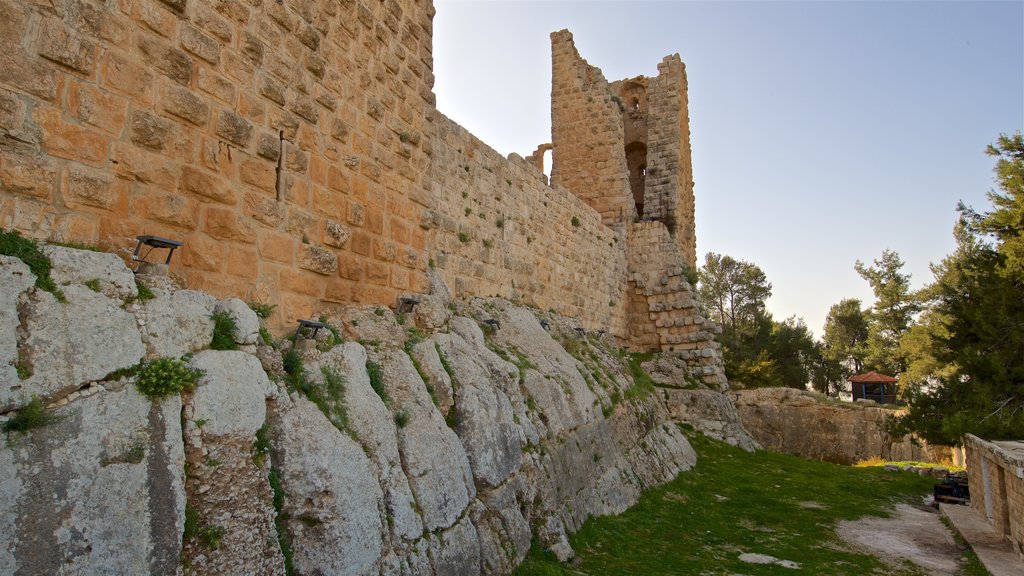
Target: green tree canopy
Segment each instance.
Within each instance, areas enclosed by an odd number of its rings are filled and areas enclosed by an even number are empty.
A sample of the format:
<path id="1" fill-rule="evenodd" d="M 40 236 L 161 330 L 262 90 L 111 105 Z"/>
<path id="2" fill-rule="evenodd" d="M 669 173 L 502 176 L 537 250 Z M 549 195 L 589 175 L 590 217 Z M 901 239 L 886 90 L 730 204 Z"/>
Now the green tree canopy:
<path id="1" fill-rule="evenodd" d="M 901 272 L 904 263 L 897 252 L 889 250 L 884 250 L 880 259 L 876 259 L 870 267 L 858 260 L 855 265 L 855 269 L 870 285 L 876 299 L 868 314 L 868 330 L 863 368 L 880 371 L 892 375 L 902 373 L 906 368 L 906 360 L 900 355 L 899 340 L 911 326 L 915 314 L 920 311 L 921 307 L 910 290 L 910 276 Z"/>
<path id="2" fill-rule="evenodd" d="M 707 253 L 704 266 L 698 271 L 698 292 L 708 317 L 722 326 L 723 359 L 728 379 L 753 387 L 780 386 L 804 388 L 809 380 L 813 364 L 817 356 L 813 339 L 804 322 L 796 317 L 777 323 L 766 310 L 766 300 L 771 294 L 772 287 L 763 271 L 754 264 L 724 255 Z"/>
<path id="3" fill-rule="evenodd" d="M 960 206 L 960 220 L 955 228 L 956 250 L 932 268 L 936 280 L 922 292 L 929 307 L 916 328 L 907 333 L 900 345 L 910 356 L 909 413 L 892 421 L 892 430 L 897 433 L 914 432 L 931 442 L 958 444 L 965 432 L 994 439 L 1024 436 L 1024 250 L 1021 234 L 1024 230 L 1024 140 L 1019 132 L 1012 136 L 1003 135 L 988 151 L 998 157 L 995 170 L 1001 193 L 990 192 L 993 211 L 982 213 Z"/>

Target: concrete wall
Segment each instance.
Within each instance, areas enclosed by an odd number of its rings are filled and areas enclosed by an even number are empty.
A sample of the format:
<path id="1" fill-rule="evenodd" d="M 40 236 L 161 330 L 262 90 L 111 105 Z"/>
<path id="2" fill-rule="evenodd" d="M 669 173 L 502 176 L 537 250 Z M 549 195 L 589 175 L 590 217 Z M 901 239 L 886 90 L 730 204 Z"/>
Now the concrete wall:
<path id="1" fill-rule="evenodd" d="M 971 492 L 971 505 L 997 532 L 1005 537 L 1019 554 L 1024 554 L 1024 441 L 987 441 L 967 433 L 964 438 L 969 484 Z"/>

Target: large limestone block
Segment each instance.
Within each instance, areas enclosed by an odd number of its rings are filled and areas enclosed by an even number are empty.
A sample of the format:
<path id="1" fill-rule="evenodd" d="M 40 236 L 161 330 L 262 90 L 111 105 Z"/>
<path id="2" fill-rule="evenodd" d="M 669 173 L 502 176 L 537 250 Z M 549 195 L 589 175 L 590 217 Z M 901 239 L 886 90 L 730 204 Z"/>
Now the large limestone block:
<path id="1" fill-rule="evenodd" d="M 450 529 L 445 531 L 437 538 L 431 538 L 432 551 L 431 556 L 434 574 L 449 576 L 475 576 L 480 574 L 480 541 L 476 530 L 468 513 L 461 521 Z"/>
<path id="2" fill-rule="evenodd" d="M 83 383 L 101 379 L 111 372 L 137 364 L 146 352 L 134 319 L 120 307 L 120 302 L 110 299 L 83 286 L 70 285 L 63 288 L 68 303 L 59 303 L 51 293 L 36 290 L 23 309 L 24 324 L 26 332 L 22 347 L 22 357 L 32 369 L 32 377 L 15 385 L 0 390 L 0 405 L 12 406 L 25 404 L 34 396 L 50 398 L 68 393 L 80 387 Z"/>
<path id="3" fill-rule="evenodd" d="M 214 325 L 211 316 L 218 300 L 208 294 L 191 290 L 177 290 L 160 287 L 153 290 L 156 297 L 137 309 L 136 313 L 150 356 L 159 357 L 163 356 L 177 357 L 208 347 L 212 339 Z"/>
<path id="4" fill-rule="evenodd" d="M 739 413 L 728 395 L 712 390 L 698 390 L 667 390 L 667 405 L 676 420 L 693 425 L 696 429 L 711 437 L 742 448 L 748 451 L 758 450 L 761 446 L 754 440 L 743 426 Z"/>
<path id="5" fill-rule="evenodd" d="M 410 358 L 402 351 L 394 350 L 384 355 L 383 362 L 385 381 L 395 409 L 407 416 L 407 423 L 397 431 L 404 466 L 421 512 L 425 528 L 431 531 L 452 527 L 476 494 L 469 460 L 457 435 L 447 425 L 432 401 Z"/>
<path id="6" fill-rule="evenodd" d="M 367 356 L 364 348 L 359 343 L 347 342 L 322 355 L 319 365 L 336 370 L 345 380 L 345 400 L 349 426 L 354 436 L 366 449 L 377 469 L 384 492 L 387 509 L 392 518 L 391 528 L 395 535 L 408 540 L 414 540 L 423 534 L 423 523 L 416 509 L 416 501 L 404 470 L 398 444 L 397 429 L 393 415 L 371 386 L 366 368 Z M 319 366 L 312 363 L 308 368 L 315 378 Z"/>
<path id="7" fill-rule="evenodd" d="M 134 275 L 121 258 L 115 254 L 97 251 L 76 249 L 46 244 L 42 249 L 51 262 L 50 276 L 58 285 L 71 284 L 84 284 L 89 281 L 98 280 L 101 291 L 109 297 L 122 299 L 137 296 L 138 291 Z"/>
<path id="8" fill-rule="evenodd" d="M 243 345 L 249 345 L 256 344 L 259 337 L 259 319 L 255 312 L 242 300 L 235 298 L 231 298 L 218 303 L 215 308 L 216 311 L 224 311 L 235 321 L 236 327 L 234 337 L 236 343 Z"/>
<path id="9" fill-rule="evenodd" d="M 154 404 L 129 387 L 119 392 L 102 392 L 54 411 L 62 420 L 11 438 L 0 450 L 0 574 L 174 574 L 178 566 L 185 506 L 183 479 L 184 457 L 180 424 L 181 401 L 175 396 Z"/>
<path id="10" fill-rule="evenodd" d="M 276 394 L 276 387 L 268 378 L 257 358 L 244 352 L 204 350 L 191 359 L 190 366 L 205 371 L 192 396 L 192 421 L 204 420 L 203 435 L 223 436 L 230 435 L 251 439 L 264 424 L 266 415 L 266 399 Z"/>
<path id="11" fill-rule="evenodd" d="M 18 259 L 7 256 L 0 256 L 0 406 L 6 402 L 2 398 L 10 393 L 11 387 L 20 386 L 16 365 L 18 361 L 18 337 L 17 330 L 20 323 L 18 311 L 18 304 L 20 296 L 34 285 L 35 279 L 28 266 Z"/>
<path id="12" fill-rule="evenodd" d="M 475 478 L 491 486 L 499 486 L 519 468 L 522 454 L 521 448 L 525 440 L 515 418 L 515 411 L 505 390 L 517 386 L 518 372 L 517 367 L 503 361 L 486 348 L 480 328 L 471 320 L 455 317 L 452 321 L 453 333 L 435 335 L 435 341 L 451 367 L 458 384 L 455 391 L 458 420 L 457 432 L 467 452 Z M 460 334 L 469 336 L 468 340 Z"/>
<path id="13" fill-rule="evenodd" d="M 291 408 L 282 412 L 274 426 L 274 462 L 279 468 L 283 488 L 286 494 L 284 509 L 291 518 L 287 528 L 292 537 L 295 567 L 298 573 L 349 575 L 377 574 L 377 564 L 383 553 L 382 541 L 386 529 L 382 518 L 383 494 L 372 463 L 357 443 L 347 435 L 337 430 L 311 402 L 299 397 Z"/>

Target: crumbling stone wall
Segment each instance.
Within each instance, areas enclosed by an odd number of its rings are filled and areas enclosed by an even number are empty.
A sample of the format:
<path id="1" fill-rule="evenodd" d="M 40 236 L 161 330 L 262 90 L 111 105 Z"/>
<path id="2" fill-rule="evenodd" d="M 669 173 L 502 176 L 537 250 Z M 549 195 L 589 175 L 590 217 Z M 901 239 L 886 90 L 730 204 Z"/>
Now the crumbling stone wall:
<path id="1" fill-rule="evenodd" d="M 650 131 L 647 160 L 647 172 L 645 180 L 645 218 L 663 221 L 675 239 L 688 266 L 696 270 L 696 243 L 694 221 L 695 217 L 687 93 L 687 81 L 684 66 L 678 54 L 664 57 L 658 68 L 659 75 L 649 82 L 650 116 L 649 123 L 657 129 Z"/>
<path id="2" fill-rule="evenodd" d="M 727 381 L 721 356 L 721 346 L 714 339 L 721 329 L 701 316 L 693 288 L 687 279 L 685 263 L 678 246 L 663 223 L 655 221 L 634 223 L 631 228 L 628 260 L 629 282 L 629 346 L 636 351 L 658 350 L 673 352 L 688 364 L 691 376 L 708 384 L 725 385 Z"/>
<path id="3" fill-rule="evenodd" d="M 429 161 L 426 111 L 432 107 L 431 4 L 412 0 L 374 2 L 290 0 L 261 3 L 202 0 L 133 0 L 106 4 L 89 0 L 63 0 L 42 4 L 19 0 L 0 1 L 0 225 L 48 239 L 82 241 L 121 251 L 134 245 L 135 235 L 148 233 L 184 240 L 186 247 L 172 269 L 194 288 L 279 304 L 283 318 L 309 317 L 324 301 L 392 302 L 400 291 L 421 290 L 427 261 L 424 231 L 417 224 L 424 205 L 424 178 Z"/>
<path id="4" fill-rule="evenodd" d="M 599 69 L 590 65 L 578 54 L 570 31 L 563 30 L 552 34 L 552 135 L 553 153 L 552 182 L 572 191 L 600 214 L 604 223 L 609 226 L 632 222 L 636 216 L 629 185 L 628 172 L 624 152 L 624 137 L 619 104 L 613 100 L 608 83 Z"/>
<path id="5" fill-rule="evenodd" d="M 543 173 L 535 166 L 516 155 L 507 160 L 454 122 L 438 114 L 433 150 L 431 210 L 423 225 L 430 229 L 428 239 L 433 263 L 460 299 L 476 295 L 498 296 L 579 319 L 584 328 L 624 335 L 626 328 L 626 309 L 622 301 L 625 293 L 626 261 L 624 236 L 603 224 L 599 215 L 584 202 L 563 188 L 547 186 Z"/>

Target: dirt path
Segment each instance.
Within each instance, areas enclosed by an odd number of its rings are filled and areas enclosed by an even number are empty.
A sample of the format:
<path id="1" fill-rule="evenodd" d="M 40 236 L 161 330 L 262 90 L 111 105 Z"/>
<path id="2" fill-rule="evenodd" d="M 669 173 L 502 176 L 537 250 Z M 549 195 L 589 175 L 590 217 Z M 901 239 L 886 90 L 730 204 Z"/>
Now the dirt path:
<path id="1" fill-rule="evenodd" d="M 930 508 L 919 508 L 905 504 L 898 504 L 889 518 L 869 517 L 854 521 L 843 521 L 838 524 L 837 533 L 842 540 L 881 558 L 895 561 L 910 560 L 931 576 L 957 576 L 960 572 L 962 554 L 949 530 L 941 523 L 938 511 Z"/>

